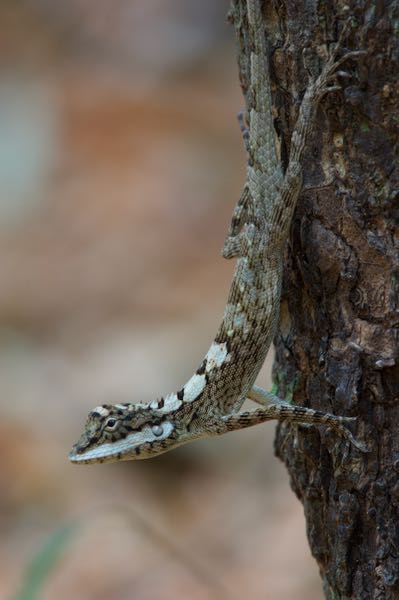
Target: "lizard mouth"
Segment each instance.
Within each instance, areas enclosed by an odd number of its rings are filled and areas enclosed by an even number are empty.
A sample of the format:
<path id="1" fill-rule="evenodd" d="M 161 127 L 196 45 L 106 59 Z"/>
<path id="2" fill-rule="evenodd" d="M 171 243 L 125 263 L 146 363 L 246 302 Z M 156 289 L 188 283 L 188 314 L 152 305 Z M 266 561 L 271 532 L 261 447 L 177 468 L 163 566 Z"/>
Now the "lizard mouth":
<path id="1" fill-rule="evenodd" d="M 74 445 L 68 456 L 70 461 L 75 464 L 85 464 L 111 462 L 145 458 L 167 451 L 171 444 L 166 441 L 171 435 L 175 428 L 173 424 L 165 421 L 162 425 L 162 433 L 160 433 L 149 426 L 145 426 L 139 431 L 134 432 L 118 440 L 97 444 L 93 446 L 93 440 L 89 440 L 85 435 Z"/>

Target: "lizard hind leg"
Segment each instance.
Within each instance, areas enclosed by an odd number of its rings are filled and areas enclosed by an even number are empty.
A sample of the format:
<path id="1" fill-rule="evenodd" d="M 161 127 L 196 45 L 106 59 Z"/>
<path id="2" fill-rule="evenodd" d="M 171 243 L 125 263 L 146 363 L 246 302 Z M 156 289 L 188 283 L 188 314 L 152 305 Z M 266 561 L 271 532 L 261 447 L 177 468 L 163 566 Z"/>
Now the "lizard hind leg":
<path id="1" fill-rule="evenodd" d="M 238 234 L 242 228 L 243 224 L 247 221 L 250 215 L 251 211 L 250 202 L 251 204 L 251 197 L 250 197 L 248 185 L 245 185 L 240 197 L 235 208 L 233 212 L 229 229 L 228 236 L 234 236 Z"/>
<path id="2" fill-rule="evenodd" d="M 245 149 L 249 154 L 249 140 L 250 134 L 248 112 L 244 109 L 238 113 L 237 118 L 240 128 L 244 143 Z"/>
<path id="3" fill-rule="evenodd" d="M 248 186 L 245 186 L 238 202 L 234 210 L 229 230 L 222 249 L 222 256 L 227 259 L 235 258 L 243 255 L 245 251 L 246 241 L 250 232 L 249 230 L 251 227 L 248 223 L 253 220 L 253 210 L 251 196 L 250 197 Z"/>
<path id="4" fill-rule="evenodd" d="M 275 404 L 283 406 L 292 406 L 288 401 L 280 399 L 279 397 L 259 386 L 254 385 L 247 395 L 248 399 L 252 400 L 254 402 L 263 406 L 268 406 L 271 404 Z"/>
<path id="5" fill-rule="evenodd" d="M 225 241 L 222 251 L 222 256 L 227 259 L 236 258 L 242 256 L 243 237 L 241 233 L 234 236 L 228 236 Z"/>
<path id="6" fill-rule="evenodd" d="M 253 243 L 254 238 L 256 234 L 256 228 L 254 224 L 250 223 L 244 225 L 242 231 L 233 236 L 228 236 L 225 241 L 222 251 L 222 256 L 227 259 L 242 257 L 248 255 L 250 249 Z"/>

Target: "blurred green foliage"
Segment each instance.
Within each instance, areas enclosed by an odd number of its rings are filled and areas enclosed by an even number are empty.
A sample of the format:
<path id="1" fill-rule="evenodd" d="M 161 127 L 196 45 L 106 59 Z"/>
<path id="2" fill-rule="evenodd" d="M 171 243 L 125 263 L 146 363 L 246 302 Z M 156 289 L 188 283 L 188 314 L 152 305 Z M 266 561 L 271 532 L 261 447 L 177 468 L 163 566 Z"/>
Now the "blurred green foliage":
<path id="1" fill-rule="evenodd" d="M 10 600 L 40 600 L 42 590 L 47 580 L 49 575 L 66 547 L 73 533 L 76 529 L 77 523 L 70 523 L 54 531 L 47 540 L 43 546 L 33 558 L 31 564 L 27 567 L 22 586 L 20 592 Z"/>

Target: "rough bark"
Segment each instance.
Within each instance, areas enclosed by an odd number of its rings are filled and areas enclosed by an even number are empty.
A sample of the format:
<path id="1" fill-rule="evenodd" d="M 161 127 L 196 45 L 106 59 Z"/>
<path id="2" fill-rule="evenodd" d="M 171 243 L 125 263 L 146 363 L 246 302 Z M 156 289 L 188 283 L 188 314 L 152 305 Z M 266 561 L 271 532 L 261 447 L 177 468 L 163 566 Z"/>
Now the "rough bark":
<path id="1" fill-rule="evenodd" d="M 339 77 L 343 90 L 327 96 L 318 113 L 316 131 L 305 160 L 305 186 L 326 186 L 302 193 L 293 222 L 287 258 L 280 327 L 276 340 L 274 379 L 281 397 L 291 398 L 297 404 L 358 417 L 357 436 L 368 441 L 371 451 L 364 455 L 340 441 L 329 431 L 280 425 L 276 440 L 276 453 L 287 465 L 293 490 L 304 506 L 309 544 L 320 570 L 326 598 L 387 599 L 399 598 L 399 435 L 398 294 L 399 290 L 398 221 L 399 214 L 397 148 L 399 45 L 395 32 L 399 19 L 398 3 L 387 0 L 331 2 L 308 0 L 286 0 L 264 3 L 264 23 L 269 41 L 276 123 L 284 163 L 300 99 L 310 72 L 315 73 L 348 17 L 353 20 L 344 45 L 349 49 L 367 49 L 366 59 L 344 65 L 351 77 Z M 248 80 L 248 42 L 244 0 L 234 0 L 231 13 L 238 33 L 241 83 L 246 95 Z"/>

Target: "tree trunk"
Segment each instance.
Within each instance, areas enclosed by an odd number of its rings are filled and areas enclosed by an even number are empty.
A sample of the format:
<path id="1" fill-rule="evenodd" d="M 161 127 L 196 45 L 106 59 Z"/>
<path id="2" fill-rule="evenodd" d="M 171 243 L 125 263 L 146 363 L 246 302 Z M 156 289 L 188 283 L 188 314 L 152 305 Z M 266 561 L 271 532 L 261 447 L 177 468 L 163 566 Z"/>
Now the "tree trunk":
<path id="1" fill-rule="evenodd" d="M 352 20 L 342 48 L 367 50 L 367 57 L 343 65 L 351 77 L 337 76 L 343 90 L 327 95 L 318 112 L 316 130 L 304 160 L 305 186 L 314 188 L 301 194 L 293 223 L 287 257 L 280 326 L 276 341 L 274 379 L 279 395 L 301 405 L 359 418 L 355 434 L 370 445 L 370 453 L 362 454 L 326 430 L 279 425 L 275 451 L 289 469 L 292 488 L 304 506 L 309 544 L 320 569 L 326 598 L 387 599 L 399 598 L 399 438 L 398 293 L 399 289 L 398 170 L 394 152 L 397 145 L 399 46 L 394 30 L 399 18 L 398 4 L 389 0 L 317 2 L 313 0 L 283 0 L 264 3 L 264 27 L 269 41 L 275 115 L 283 165 L 289 155 L 289 142 L 301 97 L 310 73 L 317 73 L 346 21 Z M 238 34 L 240 76 L 245 96 L 248 84 L 248 40 L 245 0 L 234 0 L 230 13 Z"/>

